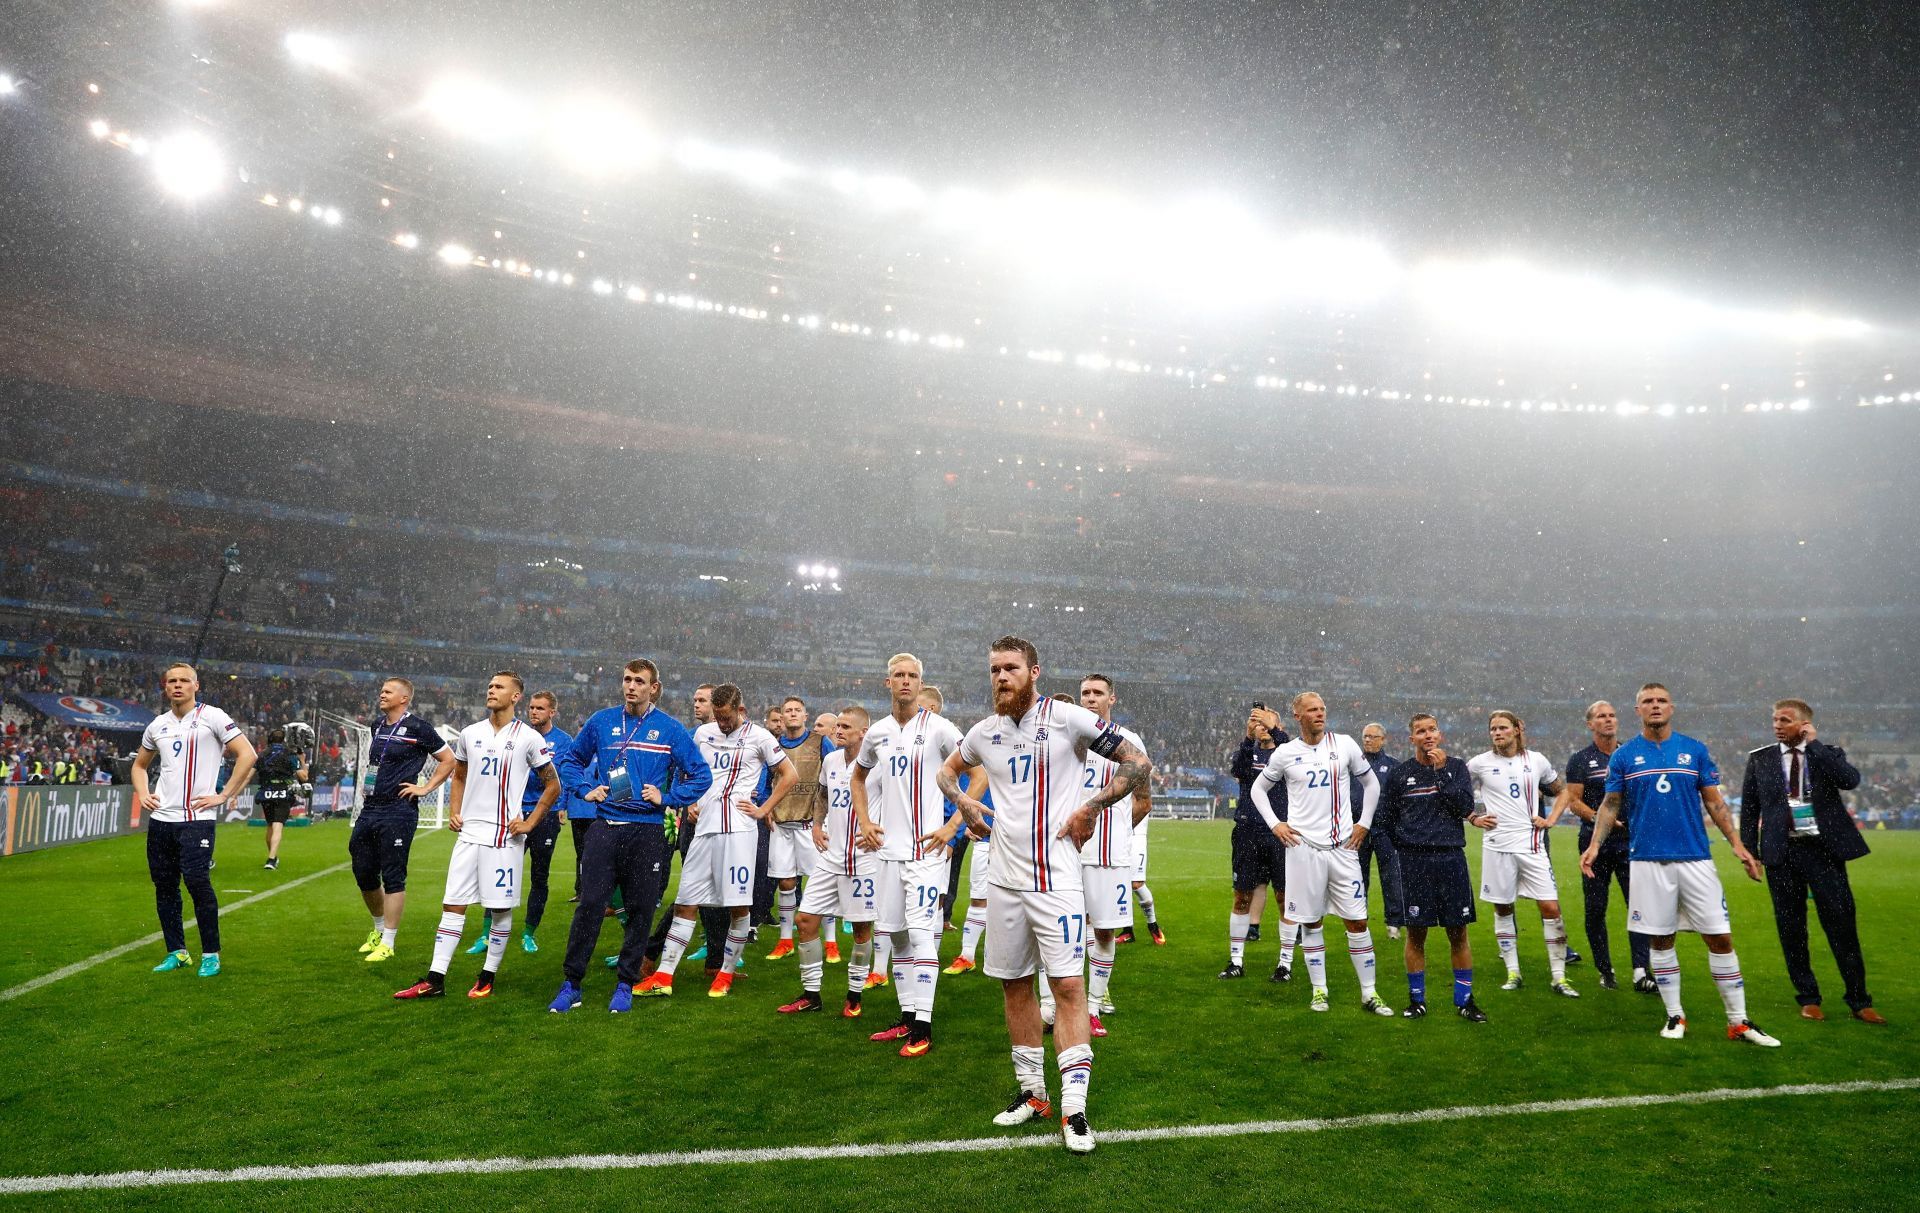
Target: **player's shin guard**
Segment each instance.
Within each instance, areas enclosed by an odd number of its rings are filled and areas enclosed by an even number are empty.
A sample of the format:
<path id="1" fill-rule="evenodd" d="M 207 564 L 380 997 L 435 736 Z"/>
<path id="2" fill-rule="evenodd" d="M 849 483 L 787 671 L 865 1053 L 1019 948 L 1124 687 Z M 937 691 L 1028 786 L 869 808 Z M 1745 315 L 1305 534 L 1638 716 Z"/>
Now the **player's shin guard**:
<path id="1" fill-rule="evenodd" d="M 1062 1117 L 1085 1113 L 1094 1051 L 1088 1043 L 1060 1050 L 1056 1058 L 1061 1077 L 1061 1112 Z"/>
<path id="2" fill-rule="evenodd" d="M 1517 946 L 1517 922 L 1514 914 L 1502 914 L 1496 911 L 1495 920 L 1496 939 L 1499 954 L 1507 969 L 1510 978 L 1520 975 L 1520 965 Z"/>
<path id="3" fill-rule="evenodd" d="M 1350 959 L 1360 985 L 1363 999 L 1377 997 L 1376 978 L 1376 958 L 1370 928 L 1359 932 L 1347 931 L 1346 936 Z"/>
<path id="4" fill-rule="evenodd" d="M 903 1019 L 911 1019 L 918 1004 L 915 976 L 912 932 L 905 930 L 889 933 L 891 968 L 891 976 Z"/>
<path id="5" fill-rule="evenodd" d="M 453 956 L 459 945 L 464 928 L 465 912 L 443 911 L 436 935 L 431 971 L 443 975 L 447 973 Z"/>
<path id="6" fill-rule="evenodd" d="M 1148 886 L 1142 884 L 1134 887 L 1133 893 L 1140 909 L 1147 921 L 1151 923 L 1157 921 L 1154 899 Z"/>
<path id="7" fill-rule="evenodd" d="M 802 987 L 804 992 L 818 994 L 820 990 L 824 966 L 824 943 L 818 938 L 808 941 L 802 941 L 797 946 Z"/>
<path id="8" fill-rule="evenodd" d="M 1048 1090 L 1044 1067 L 1044 1048 L 1040 1046 L 1015 1046 L 1011 1050 L 1016 1081 L 1022 1091 L 1046 1101 Z"/>
<path id="9" fill-rule="evenodd" d="M 514 917 L 511 910 L 494 910 L 492 915 L 485 961 L 485 970 L 490 973 L 498 973 L 511 933 Z"/>
<path id="10" fill-rule="evenodd" d="M 1456 1008 L 1465 1006 L 1472 998 L 1473 972 L 1472 968 L 1455 968 L 1453 972 L 1454 981 L 1453 988 L 1453 1000 Z"/>
<path id="11" fill-rule="evenodd" d="M 872 966 L 874 950 L 874 940 L 870 938 L 864 941 L 857 941 L 853 944 L 848 963 L 848 990 L 851 995 L 858 995 L 862 993 Z"/>
<path id="12" fill-rule="evenodd" d="M 746 945 L 750 919 L 745 916 L 731 919 L 725 941 L 721 973 L 729 976 L 735 972 Z"/>
<path id="13" fill-rule="evenodd" d="M 1669 1016 L 1682 1016 L 1680 972 L 1675 949 L 1669 948 L 1664 950 L 1655 948 L 1650 951 L 1650 970 Z"/>
<path id="14" fill-rule="evenodd" d="M 984 905 L 970 903 L 964 920 L 961 945 L 959 956 L 971 962 L 975 959 L 977 947 L 986 926 L 986 913 Z"/>
<path id="15" fill-rule="evenodd" d="M 1736 952 L 1730 951 L 1724 954 L 1709 953 L 1708 960 L 1713 980 L 1722 1000 L 1730 1024 L 1737 1025 L 1745 1023 L 1747 1016 L 1743 981 Z"/>
<path id="16" fill-rule="evenodd" d="M 1111 940 L 1103 944 L 1096 936 L 1088 945 L 1088 1005 L 1091 1013 L 1098 1014 L 1109 988 L 1113 966 L 1117 950 L 1115 943 Z"/>
<path id="17" fill-rule="evenodd" d="M 1280 945 L 1277 963 L 1280 967 L 1291 968 L 1294 961 L 1296 946 L 1302 932 L 1300 924 L 1289 921 L 1283 917 L 1280 928 Z"/>
<path id="18" fill-rule="evenodd" d="M 695 919 L 681 918 L 676 915 L 671 918 L 666 938 L 664 942 L 657 971 L 663 972 L 672 977 L 693 936 Z"/>
<path id="19" fill-rule="evenodd" d="M 932 1019 L 937 981 L 940 971 L 936 927 L 910 929 L 909 934 L 913 957 L 910 971 L 915 989 L 914 1002 L 916 1017 L 923 1023 L 929 1023 Z"/>
<path id="20" fill-rule="evenodd" d="M 1229 950 L 1230 964 L 1238 966 L 1243 965 L 1250 918 L 1247 914 L 1230 913 L 1229 922 Z"/>
<path id="21" fill-rule="evenodd" d="M 798 898 L 798 890 L 781 888 L 777 892 L 777 901 L 779 921 L 780 940 L 789 940 L 794 937 L 795 915 Z"/>
<path id="22" fill-rule="evenodd" d="M 1559 983 L 1565 980 L 1568 946 L 1568 941 L 1563 918 L 1558 917 L 1543 920 L 1543 928 L 1553 983 Z"/>
<path id="23" fill-rule="evenodd" d="M 1310 987 L 1315 990 L 1327 989 L 1324 928 L 1303 926 L 1301 930 L 1302 938 L 1301 946 L 1308 972 Z"/>

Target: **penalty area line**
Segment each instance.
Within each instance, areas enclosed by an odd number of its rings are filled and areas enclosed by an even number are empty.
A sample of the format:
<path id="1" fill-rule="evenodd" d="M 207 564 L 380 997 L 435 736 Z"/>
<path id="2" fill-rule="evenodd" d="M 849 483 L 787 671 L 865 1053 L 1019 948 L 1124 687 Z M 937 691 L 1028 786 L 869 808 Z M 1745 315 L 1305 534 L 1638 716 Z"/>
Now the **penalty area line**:
<path id="1" fill-rule="evenodd" d="M 0 1177 L 0 1195 L 270 1181 L 275 1182 L 557 1171 L 609 1171 L 794 1161 L 821 1161 L 1003 1151 L 1059 1146 L 1055 1133 L 1016 1136 L 828 1146 L 798 1146 L 647 1153 L 390 1161 L 364 1164 L 260 1165 L 226 1169 L 138 1170 L 106 1173 Z M 1109 1144 L 1168 1140 L 1308 1133 L 1492 1118 L 1777 1098 L 1920 1090 L 1920 1078 L 1904 1078 L 1541 1101 L 1506 1104 L 1443 1107 L 1327 1118 L 1255 1121 L 1103 1131 L 1098 1140 Z"/>
<path id="2" fill-rule="evenodd" d="M 156 932 L 73 963 L 0 992 L 0 1002 L 6 1002 L 163 940 L 163 934 Z M 239 909 L 346 869 L 351 864 L 343 862 L 222 907 L 219 914 L 223 918 Z M 197 918 L 189 918 L 183 925 L 184 930 L 197 926 Z"/>

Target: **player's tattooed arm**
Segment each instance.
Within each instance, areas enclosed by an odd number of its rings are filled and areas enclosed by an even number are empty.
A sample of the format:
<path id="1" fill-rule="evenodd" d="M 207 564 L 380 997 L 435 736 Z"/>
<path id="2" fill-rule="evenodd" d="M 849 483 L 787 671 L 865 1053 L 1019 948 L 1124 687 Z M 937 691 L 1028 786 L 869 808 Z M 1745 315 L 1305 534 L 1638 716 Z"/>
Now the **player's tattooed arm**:
<path id="1" fill-rule="evenodd" d="M 1591 842 L 1581 856 L 1581 867 L 1584 874 L 1590 877 L 1594 876 L 1593 863 L 1599 850 L 1618 819 L 1623 802 L 1623 793 L 1612 790 L 1606 794 L 1595 815 L 1595 822 Z"/>
<path id="2" fill-rule="evenodd" d="M 1124 797 L 1132 796 L 1137 789 L 1150 788 L 1152 769 L 1151 762 L 1140 748 L 1122 738 L 1107 757 L 1117 765 L 1114 776 L 1105 787 L 1091 797 L 1066 821 L 1058 832 L 1058 837 L 1071 839 L 1077 846 L 1083 844 L 1091 837 L 1098 815 Z"/>

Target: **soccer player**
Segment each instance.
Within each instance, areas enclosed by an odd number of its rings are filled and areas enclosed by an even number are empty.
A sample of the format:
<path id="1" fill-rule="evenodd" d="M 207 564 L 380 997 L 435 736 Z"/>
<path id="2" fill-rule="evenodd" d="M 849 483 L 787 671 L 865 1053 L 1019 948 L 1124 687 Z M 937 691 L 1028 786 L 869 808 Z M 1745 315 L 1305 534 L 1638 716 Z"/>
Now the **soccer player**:
<path id="1" fill-rule="evenodd" d="M 709 979 L 719 973 L 724 944 L 716 950 L 709 950 L 708 941 L 725 940 L 731 916 L 724 907 L 700 907 L 699 918 L 704 938 L 701 947 L 685 955 L 682 960 L 703 960 Z M 668 885 L 674 855 L 678 854 L 684 872 L 686 854 L 694 836 L 692 819 L 680 820 L 680 814 L 674 813 L 671 823 L 669 855 L 661 883 L 663 891 Z M 672 906 L 668 905 L 652 931 L 647 946 L 643 975 L 653 971 L 664 948 L 667 935 L 673 921 Z M 703 682 L 695 689 L 690 703 L 694 729 L 713 721 L 712 694 L 715 685 Z M 623 899 L 617 890 L 613 901 L 617 915 L 624 926 L 626 918 Z M 618 955 L 607 958 L 608 967 L 615 967 Z"/>
<path id="2" fill-rule="evenodd" d="M 823 925 L 837 917 L 852 924 L 853 944 L 847 975 L 847 992 L 842 1018 L 860 1017 L 866 978 L 872 961 L 878 858 L 857 846 L 857 824 L 853 811 L 850 763 L 871 720 L 865 708 L 849 704 L 836 717 L 831 737 L 835 747 L 821 762 L 811 833 L 818 863 L 808 878 L 796 921 L 802 992 L 799 998 L 777 1008 L 782 1015 L 822 1010 L 820 989 L 825 958 L 821 937 Z M 877 770 L 865 774 L 870 783 L 881 778 Z M 883 794 L 876 787 L 869 796 Z"/>
<path id="3" fill-rule="evenodd" d="M 922 1057 L 931 1049 L 931 1026 L 939 968 L 939 927 L 947 870 L 946 845 L 931 838 L 946 822 L 937 770 L 959 746 L 961 734 L 947 718 L 917 704 L 923 685 L 923 664 L 910 653 L 891 656 L 886 669 L 892 711 L 869 726 L 855 759 L 858 772 L 850 787 L 859 829 L 858 845 L 875 853 L 880 862 L 876 910 L 876 930 L 891 935 L 895 971 L 911 974 L 911 980 L 895 979 L 901 1014 L 898 1023 L 871 1035 L 877 1041 L 903 1040 L 901 1057 Z M 881 796 L 877 822 L 869 802 L 865 772 L 878 771 Z"/>
<path id="4" fill-rule="evenodd" d="M 1719 771 L 1704 743 L 1673 730 L 1673 699 L 1664 684 L 1646 683 L 1635 696 L 1641 733 L 1613 751 L 1592 840 L 1581 856 L 1582 873 L 1593 877 L 1600 853 L 1622 812 L 1631 819 L 1629 925 L 1650 936 L 1650 967 L 1668 1014 L 1661 1037 L 1680 1040 L 1686 1031 L 1674 937 L 1681 930 L 1698 931 L 1708 950 L 1709 968 L 1728 1017 L 1728 1039 L 1766 1047 L 1780 1044 L 1747 1019 L 1743 981 L 1732 941 L 1729 914 L 1702 820 L 1703 808 L 1730 843 L 1733 854 L 1753 881 L 1761 881 L 1761 864 L 1740 841 L 1721 790 Z"/>
<path id="5" fill-rule="evenodd" d="M 769 842 L 769 873 L 776 881 L 780 940 L 767 959 L 776 961 L 794 953 L 795 912 L 800 898 L 800 881 L 813 872 L 818 852 L 814 844 L 811 825 L 820 786 L 819 773 L 823 758 L 833 748 L 827 734 L 813 731 L 804 699 L 790 694 L 779 707 L 781 730 L 774 734 L 795 772 L 796 781 L 791 791 L 768 816 L 773 826 Z"/>
<path id="6" fill-rule="evenodd" d="M 1591 841 L 1598 808 L 1605 795 L 1605 778 L 1611 755 L 1618 745 L 1616 711 L 1610 703 L 1602 699 L 1588 706 L 1584 719 L 1593 741 L 1570 756 L 1564 774 L 1564 787 L 1548 820 L 1552 822 L 1569 809 L 1581 819 L 1579 846 L 1583 853 Z M 1582 876 L 1585 931 L 1602 989 L 1616 989 L 1607 928 L 1610 882 L 1617 880 L 1623 899 L 1630 902 L 1629 822 L 1619 820 L 1596 864 L 1597 877 Z M 1649 971 L 1648 942 L 1646 935 L 1629 929 L 1628 937 L 1632 965 L 1633 989 L 1647 994 L 1658 991 Z"/>
<path id="7" fill-rule="evenodd" d="M 713 772 L 685 727 L 655 705 L 659 686 L 658 667 L 648 658 L 629 661 L 622 671 L 622 705 L 599 710 L 585 722 L 556 759 L 567 791 L 599 806 L 588 836 L 581 888 L 569 935 L 562 985 L 548 1009 L 561 1014 L 581 1005 L 581 986 L 613 887 L 619 884 L 628 910 L 609 1013 L 629 1012 L 653 912 L 662 893 L 669 854 L 663 824 L 663 812 L 699 801 L 714 781 Z"/>
<path id="8" fill-rule="evenodd" d="M 1459 1017 L 1473 1023 L 1487 1020 L 1473 999 L 1471 947 L 1467 927 L 1475 920 L 1474 891 L 1465 853 L 1465 821 L 1474 816 L 1473 784 L 1465 761 L 1448 755 L 1437 719 L 1427 712 L 1410 717 L 1409 735 L 1414 757 L 1395 765 L 1384 777 L 1375 832 L 1391 835 L 1400 865 L 1407 933 L 1404 948 L 1410 1003 L 1402 1015 L 1413 1020 L 1426 1016 L 1426 939 L 1431 926 L 1442 926 L 1448 938 L 1453 972 L 1453 1003 Z"/>
<path id="9" fill-rule="evenodd" d="M 456 759 L 431 722 L 409 711 L 414 693 L 411 681 L 396 676 L 382 683 L 376 703 L 383 718 L 372 730 L 368 761 L 374 772 L 374 782 L 353 825 L 348 847 L 353 874 L 372 918 L 372 929 L 359 949 L 368 963 L 381 963 L 393 958 L 396 934 L 404 907 L 410 849 L 419 823 L 418 801 L 451 778 Z M 416 781 L 429 756 L 437 762 L 433 775 L 424 782 Z"/>
<path id="10" fill-rule="evenodd" d="M 1512 711 L 1497 710 L 1489 716 L 1488 734 L 1492 747 L 1467 762 L 1481 810 L 1475 823 L 1485 829 L 1480 896 L 1494 905 L 1497 944 L 1508 974 L 1502 990 L 1517 990 L 1523 983 L 1517 945 L 1516 900 L 1522 897 L 1536 901 L 1543 923 L 1553 993 L 1572 998 L 1579 995 L 1566 980 L 1567 943 L 1554 874 L 1542 839 L 1549 822 L 1541 813 L 1541 796 L 1558 796 L 1564 784 L 1546 756 L 1526 748 L 1523 721 Z"/>
<path id="11" fill-rule="evenodd" d="M 147 860 L 167 955 L 152 971 L 169 972 L 188 965 L 180 888 L 183 881 L 195 906 L 202 956 L 197 975 L 208 978 L 221 972 L 218 900 L 210 878 L 218 813 L 246 786 L 256 761 L 256 751 L 243 732 L 222 709 L 198 702 L 198 673 L 187 663 L 174 663 L 162 673 L 162 687 L 167 709 L 147 725 L 131 769 L 135 809 L 147 815 Z M 217 786 L 223 754 L 233 757 L 233 771 L 224 788 Z M 158 761 L 158 781 L 150 785 L 148 772 Z"/>
<path id="12" fill-rule="evenodd" d="M 260 783 L 256 798 L 267 826 L 267 857 L 264 868 L 277 871 L 278 864 L 277 851 L 282 839 L 284 825 L 289 817 L 297 785 L 310 779 L 310 769 L 300 755 L 286 746 L 286 729 L 277 726 L 267 731 L 267 750 L 261 756 L 257 767 Z"/>
<path id="13" fill-rule="evenodd" d="M 1090 1035 L 1096 1039 L 1108 1035 L 1099 1015 L 1115 1010 L 1107 997 L 1116 953 L 1116 931 L 1132 924 L 1131 879 L 1134 865 L 1130 851 L 1135 826 L 1151 813 L 1151 787 L 1144 783 L 1135 788 L 1129 800 L 1115 802 L 1096 819 L 1094 831 L 1082 849 L 1082 880 L 1088 922 L 1094 935 L 1088 949 L 1087 997 Z M 1111 725 L 1116 698 L 1112 678 L 1102 673 L 1087 674 L 1080 683 L 1080 705 L 1093 713 L 1103 725 Z M 1107 786 L 1119 769 L 1114 761 L 1090 750 L 1082 774 L 1082 792 L 1091 793 Z M 1136 732 L 1123 726 L 1115 726 L 1126 742 L 1145 755 L 1145 744 Z"/>
<path id="14" fill-rule="evenodd" d="M 1250 790 L 1255 809 L 1285 849 L 1283 934 L 1298 923 L 1312 990 L 1310 1009 L 1324 1012 L 1330 1008 L 1325 972 L 1324 916 L 1330 907 L 1344 922 L 1350 959 L 1361 987 L 1363 1010 L 1382 1017 L 1395 1014 L 1377 995 L 1375 957 L 1357 851 L 1372 826 L 1381 785 L 1358 744 L 1349 736 L 1328 732 L 1323 698 L 1310 690 L 1294 696 L 1290 708 L 1300 730 L 1299 736 L 1277 748 Z M 1347 777 L 1358 778 L 1363 800 L 1356 820 Z M 1280 787 L 1288 816 L 1283 822 L 1272 804 L 1269 791 Z"/>
<path id="15" fill-rule="evenodd" d="M 725 682 L 712 690 L 714 721 L 701 726 L 692 737 L 714 775 L 710 787 L 689 812 L 695 832 L 685 858 L 674 913 L 658 968 L 636 987 L 635 994 L 644 997 L 671 996 L 675 972 L 693 933 L 697 906 L 724 906 L 732 912 L 722 963 L 708 990 L 710 998 L 729 995 L 737 961 L 746 945 L 752 903 L 761 822 L 778 807 L 798 781 L 794 765 L 771 733 L 748 719 L 739 687 Z M 772 772 L 770 790 L 764 803 L 752 799 L 763 771 Z"/>
<path id="16" fill-rule="evenodd" d="M 1033 644 L 1017 636 L 1003 636 L 989 647 L 989 671 L 995 714 L 974 725 L 937 774 L 940 787 L 976 832 L 986 833 L 985 805 L 962 789 L 960 777 L 971 768 L 983 768 L 996 807 L 988 879 L 986 975 L 1000 979 L 1018 1092 L 994 1122 L 1012 1127 L 1052 1114 L 1044 1071 L 1043 1027 L 1035 991 L 1035 973 L 1051 986 L 1058 1008 L 1055 1029 L 1056 1061 L 1061 1074 L 1062 1136 L 1068 1151 L 1086 1154 L 1096 1145 L 1085 1114 L 1093 1060 L 1084 968 L 1086 917 L 1079 848 L 1091 838 L 1099 815 L 1147 785 L 1153 768 L 1141 749 L 1085 708 L 1035 696 L 1040 661 Z M 1091 752 L 1117 763 L 1112 780 L 1081 804 L 1086 756 Z"/>
<path id="17" fill-rule="evenodd" d="M 463 729 L 452 746 L 455 761 L 449 822 L 457 837 L 451 857 L 431 968 L 421 980 L 393 995 L 398 1000 L 443 997 L 445 978 L 463 932 L 467 907 L 477 901 L 488 910 L 486 959 L 468 998 L 489 998 L 512 931 L 512 912 L 519 902 L 521 873 L 527 838 L 549 812 L 561 792 L 548 740 L 514 714 L 524 694 L 524 681 L 509 669 L 492 675 L 485 694 L 488 717 Z M 542 790 L 530 815 L 523 811 L 530 773 L 539 771 Z"/>
<path id="18" fill-rule="evenodd" d="M 1257 702 L 1250 711 L 1245 735 L 1232 760 L 1231 771 L 1243 790 L 1237 806 L 1231 839 L 1232 901 L 1229 923 L 1229 964 L 1218 976 L 1223 979 L 1243 978 L 1245 944 L 1257 937 L 1258 925 L 1253 919 L 1260 901 L 1277 875 L 1284 879 L 1283 853 L 1253 807 L 1251 787 L 1275 751 L 1291 739 L 1279 725 L 1279 716 Z M 1285 980 L 1293 937 L 1283 921 L 1282 938 L 1283 957 L 1274 973 L 1277 980 Z"/>
<path id="19" fill-rule="evenodd" d="M 1388 926 L 1388 939 L 1397 939 L 1404 920 L 1404 903 L 1400 865 L 1390 837 L 1378 828 L 1367 834 L 1358 853 L 1364 887 L 1370 892 L 1370 862 L 1377 860 L 1382 886 L 1383 917 Z M 1387 737 L 1386 728 L 1379 722 L 1370 722 L 1363 728 L 1360 739 L 1363 751 L 1377 778 L 1384 780 L 1386 773 L 1399 763 L 1385 752 Z"/>
<path id="20" fill-rule="evenodd" d="M 1158 924 L 1155 900 L 1146 880 L 1148 853 L 1148 838 L 1150 819 L 1144 819 L 1135 826 L 1132 847 L 1135 869 L 1132 885 L 1133 895 L 1141 914 L 1147 921 L 1151 938 L 1156 946 L 1164 946 L 1167 942 L 1164 930 Z M 1129 926 L 1115 938 L 1118 943 L 1133 943 L 1134 931 Z"/>
<path id="21" fill-rule="evenodd" d="M 527 783 L 522 797 L 522 815 L 532 823 L 524 839 L 530 866 L 526 900 L 527 913 L 521 939 L 522 950 L 530 954 L 539 950 L 535 935 L 549 897 L 550 870 L 562 819 L 584 803 L 561 792 L 554 801 L 556 807 L 541 815 L 532 812 L 545 792 L 545 780 Z M 553 754 L 572 737 L 552 723 L 557 709 L 557 696 L 550 690 L 537 691 L 528 701 L 526 724 L 541 738 Z M 481 937 L 468 951 L 469 956 L 487 951 L 492 933 L 492 911 L 489 907 L 483 915 Z"/>

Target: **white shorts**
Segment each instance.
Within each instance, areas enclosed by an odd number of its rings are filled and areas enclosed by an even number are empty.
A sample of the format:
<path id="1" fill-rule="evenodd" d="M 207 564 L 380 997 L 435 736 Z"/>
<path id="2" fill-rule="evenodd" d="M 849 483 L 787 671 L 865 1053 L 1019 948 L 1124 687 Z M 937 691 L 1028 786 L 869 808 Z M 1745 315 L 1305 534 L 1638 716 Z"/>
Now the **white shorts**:
<path id="1" fill-rule="evenodd" d="M 480 905 L 487 909 L 511 909 L 518 906 L 520 899 L 521 871 L 525 848 L 524 836 L 512 836 L 505 846 L 496 847 L 462 837 L 457 839 L 451 856 L 443 902 L 449 905 Z"/>
<path id="2" fill-rule="evenodd" d="M 973 840 L 969 846 L 969 901 L 981 901 L 986 898 L 988 881 L 988 868 L 991 851 L 991 839 L 983 840 Z"/>
<path id="3" fill-rule="evenodd" d="M 888 932 L 916 929 L 935 929 L 942 917 L 941 898 L 944 892 L 949 862 L 944 850 L 940 855 L 914 860 L 880 860 L 878 865 L 875 915 L 876 929 Z"/>
<path id="4" fill-rule="evenodd" d="M 683 863 L 675 904 L 701 906 L 748 907 L 752 905 L 757 856 L 757 831 L 735 831 L 696 836 L 691 842 Z"/>
<path id="5" fill-rule="evenodd" d="M 811 828 L 803 823 L 796 825 L 776 825 L 770 830 L 767 876 L 777 880 L 813 875 L 820 851 L 814 846 Z"/>
<path id="6" fill-rule="evenodd" d="M 1139 825 L 1135 827 L 1133 839 L 1134 871 L 1133 880 L 1144 883 L 1146 879 L 1148 854 L 1148 823 L 1150 819 L 1143 819 Z"/>
<path id="7" fill-rule="evenodd" d="M 1730 917 L 1718 873 L 1711 860 L 1662 862 L 1637 860 L 1630 863 L 1629 930 L 1654 937 L 1689 931 L 1707 935 L 1730 933 Z"/>
<path id="8" fill-rule="evenodd" d="M 850 922 L 873 922 L 876 916 L 877 882 L 873 875 L 846 876 L 829 870 L 819 870 L 809 877 L 798 908 L 799 913 L 823 917 L 837 917 Z"/>
<path id="9" fill-rule="evenodd" d="M 1299 923 L 1316 922 L 1330 913 L 1344 920 L 1355 921 L 1367 918 L 1367 904 L 1358 853 L 1343 846 L 1326 851 L 1303 843 L 1285 849 L 1285 915 L 1288 920 Z"/>
<path id="10" fill-rule="evenodd" d="M 1490 850 L 1483 850 L 1480 897 L 1485 902 L 1509 906 L 1519 899 L 1553 902 L 1558 900 L 1557 885 L 1549 857 L 1544 851 L 1519 853 Z"/>
<path id="11" fill-rule="evenodd" d="M 1087 933 L 1083 892 L 1077 889 L 1046 892 L 1016 891 L 996 885 L 987 885 L 987 925 L 983 971 L 989 978 L 1016 979 L 1034 974 L 1039 967 L 1051 978 L 1081 977 L 1084 973 Z"/>
<path id="12" fill-rule="evenodd" d="M 1132 928 L 1131 868 L 1083 865 L 1082 876 L 1085 909 L 1089 925 L 1101 929 L 1115 929 Z"/>

